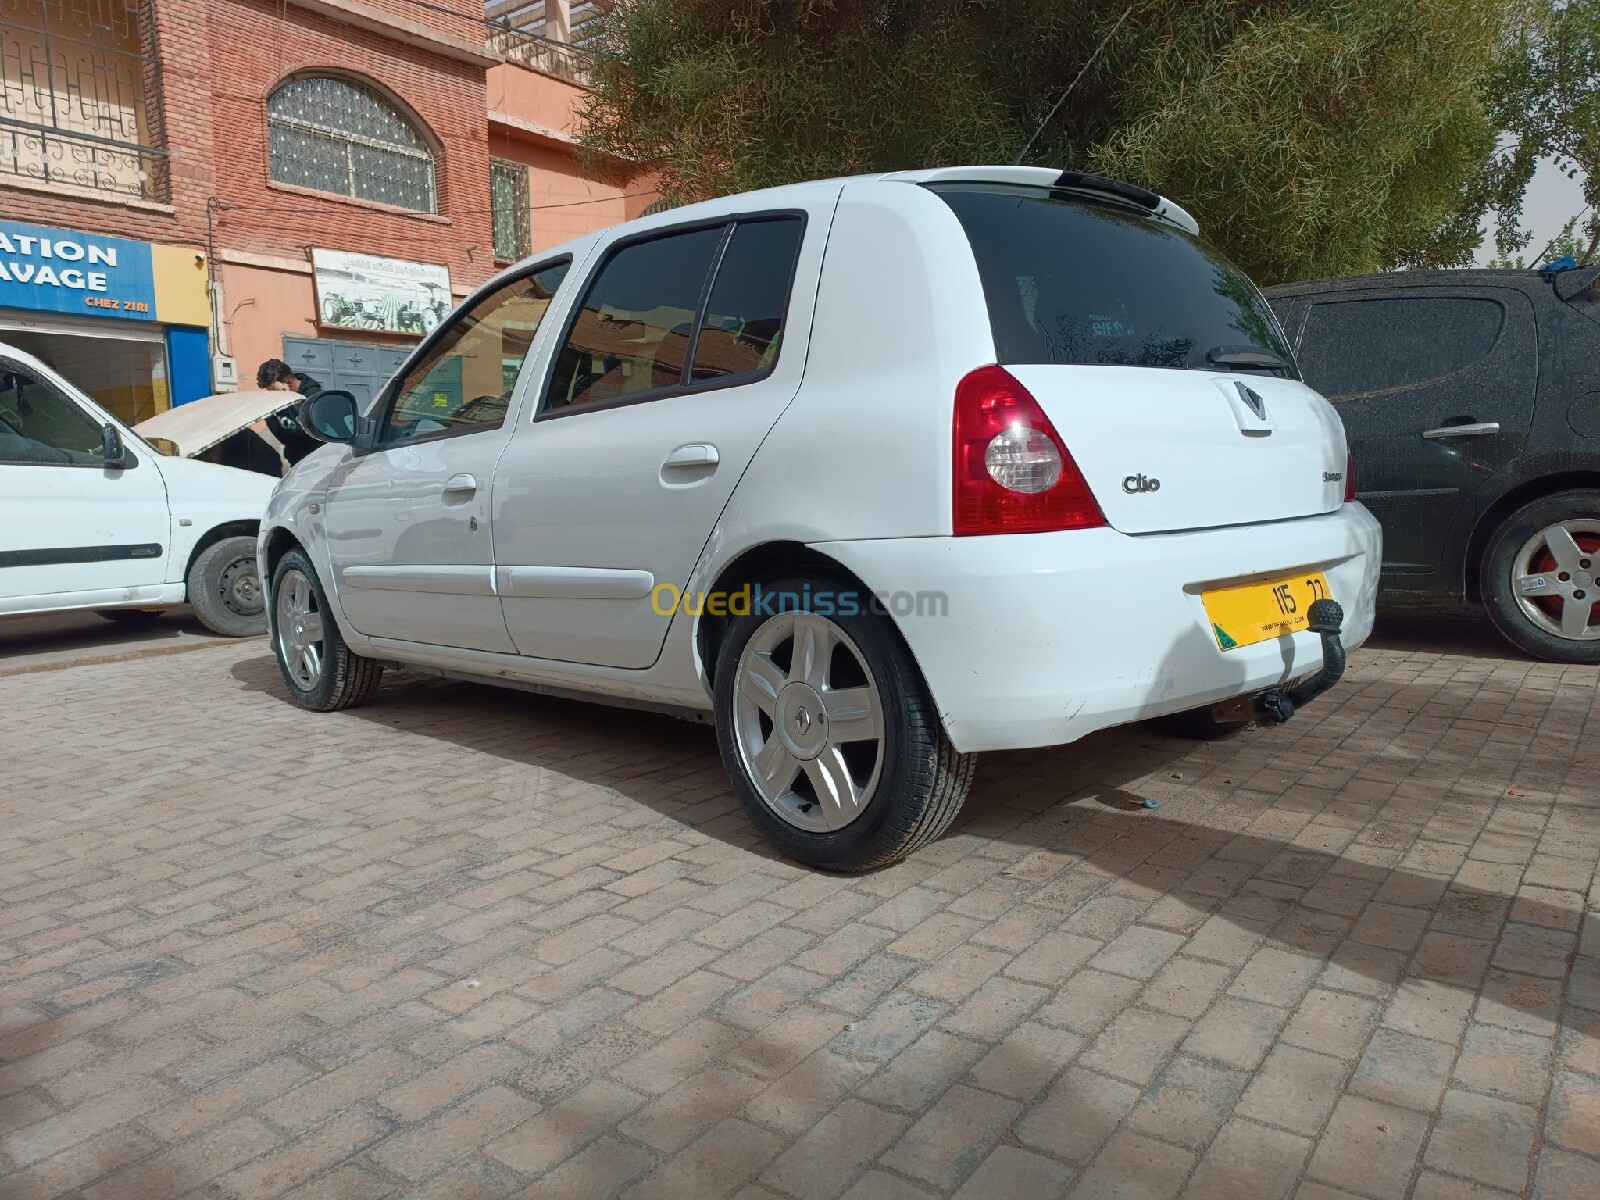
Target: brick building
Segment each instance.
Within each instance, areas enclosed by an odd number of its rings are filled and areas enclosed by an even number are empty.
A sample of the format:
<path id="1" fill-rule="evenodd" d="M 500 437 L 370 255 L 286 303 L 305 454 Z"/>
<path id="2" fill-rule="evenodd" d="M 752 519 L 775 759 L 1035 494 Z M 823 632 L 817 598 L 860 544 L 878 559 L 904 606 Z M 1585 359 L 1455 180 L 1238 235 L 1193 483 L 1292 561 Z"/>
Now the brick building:
<path id="1" fill-rule="evenodd" d="M 556 0 L 490 3 L 496 24 L 460 0 L 0 0 L 0 338 L 41 356 L 121 415 L 133 420 L 226 386 L 229 359 L 247 387 L 260 360 L 280 356 L 326 382 L 368 393 L 445 311 L 508 260 L 639 213 L 652 199 L 643 185 L 618 188 L 586 179 L 574 161 L 573 112 L 581 92 L 581 55 L 568 40 L 587 7 Z"/>

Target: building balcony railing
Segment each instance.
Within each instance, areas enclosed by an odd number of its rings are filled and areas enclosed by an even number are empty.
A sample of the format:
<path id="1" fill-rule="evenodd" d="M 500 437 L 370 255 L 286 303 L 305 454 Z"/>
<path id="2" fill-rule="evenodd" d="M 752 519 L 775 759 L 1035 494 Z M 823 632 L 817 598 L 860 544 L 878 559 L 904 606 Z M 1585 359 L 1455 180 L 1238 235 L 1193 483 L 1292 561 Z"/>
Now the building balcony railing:
<path id="1" fill-rule="evenodd" d="M 169 175 L 167 150 L 117 141 L 85 133 L 35 125 L 0 117 L 0 182 L 11 176 L 47 184 L 65 184 L 123 197 L 158 202 L 168 199 Z"/>
<path id="2" fill-rule="evenodd" d="M 580 86 L 587 85 L 591 60 L 587 52 L 571 44 L 490 20 L 486 22 L 489 47 L 510 62 L 567 80 Z"/>

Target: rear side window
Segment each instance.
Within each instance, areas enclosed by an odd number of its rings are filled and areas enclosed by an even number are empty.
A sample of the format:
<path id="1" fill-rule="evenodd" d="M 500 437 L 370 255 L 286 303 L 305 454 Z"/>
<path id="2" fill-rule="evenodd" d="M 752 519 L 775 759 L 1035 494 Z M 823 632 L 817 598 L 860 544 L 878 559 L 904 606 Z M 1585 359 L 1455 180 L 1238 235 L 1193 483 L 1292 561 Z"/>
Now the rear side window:
<path id="1" fill-rule="evenodd" d="M 1286 364 L 1278 373 L 1293 374 L 1292 357 L 1268 305 L 1252 283 L 1216 251 L 1177 228 L 1123 207 L 1062 195 L 1043 187 L 994 184 L 944 184 L 931 187 L 954 210 L 972 245 L 989 308 L 999 362 L 1003 364 L 1123 365 L 1180 369 L 1209 369 L 1227 352 L 1264 351 Z"/>
<path id="2" fill-rule="evenodd" d="M 776 361 L 803 225 L 799 217 L 738 222 L 722 257 L 702 322 L 693 361 L 692 382 L 758 373 L 770 367 Z"/>
<path id="3" fill-rule="evenodd" d="M 727 230 L 720 225 L 624 245 L 604 264 L 584 297 L 558 358 L 546 398 L 546 411 L 613 401 L 680 384 L 706 280 Z"/>
<path id="4" fill-rule="evenodd" d="M 1332 400 L 1413 386 L 1454 374 L 1490 356 L 1505 323 L 1505 310 L 1498 301 L 1480 297 L 1413 296 L 1317 303 L 1311 308 L 1301 340 L 1299 358 L 1306 382 Z"/>
<path id="5" fill-rule="evenodd" d="M 613 403 L 681 387 L 755 379 L 771 367 L 778 353 L 804 222 L 800 217 L 756 218 L 666 235 L 621 246 L 600 269 L 578 309 L 557 361 L 546 396 L 545 412 Z"/>

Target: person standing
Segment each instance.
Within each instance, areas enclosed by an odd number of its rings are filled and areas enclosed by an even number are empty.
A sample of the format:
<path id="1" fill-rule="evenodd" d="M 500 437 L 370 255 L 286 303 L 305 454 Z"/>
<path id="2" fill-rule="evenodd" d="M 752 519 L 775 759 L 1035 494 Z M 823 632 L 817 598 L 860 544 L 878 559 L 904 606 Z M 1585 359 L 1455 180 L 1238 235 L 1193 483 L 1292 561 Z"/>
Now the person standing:
<path id="1" fill-rule="evenodd" d="M 323 385 L 309 374 L 296 372 L 281 359 L 268 359 L 259 366 L 256 375 L 257 386 L 262 390 L 297 392 L 301 398 L 290 410 L 278 411 L 267 418 L 267 426 L 284 447 L 284 457 L 292 467 L 323 443 L 309 432 L 305 413 L 305 403 L 324 389 Z"/>

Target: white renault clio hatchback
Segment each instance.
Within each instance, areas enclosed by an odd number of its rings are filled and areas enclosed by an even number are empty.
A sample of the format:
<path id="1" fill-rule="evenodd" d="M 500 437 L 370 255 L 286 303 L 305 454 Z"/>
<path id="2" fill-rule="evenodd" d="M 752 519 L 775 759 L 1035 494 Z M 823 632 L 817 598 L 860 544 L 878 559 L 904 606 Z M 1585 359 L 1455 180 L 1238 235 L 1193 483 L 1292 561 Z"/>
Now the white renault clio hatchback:
<path id="1" fill-rule="evenodd" d="M 570 242 L 491 281 L 425 342 L 365 414 L 347 394 L 322 392 L 308 419 L 330 442 L 282 480 L 258 541 L 277 658 L 294 702 L 324 712 L 367 699 L 387 663 L 465 679 L 668 710 L 715 722 L 723 759 L 750 817 L 790 856 L 823 867 L 859 871 L 896 860 L 938 835 L 958 813 L 979 751 L 1063 744 L 1116 723 L 1181 713 L 1212 730 L 1253 718 L 1279 722 L 1331 682 L 1370 628 L 1379 560 L 1379 527 L 1353 497 L 1344 431 L 1329 404 L 1301 383 L 1270 308 L 1174 203 L 1120 181 L 1043 169 L 970 167 L 808 183 L 691 205 Z"/>

